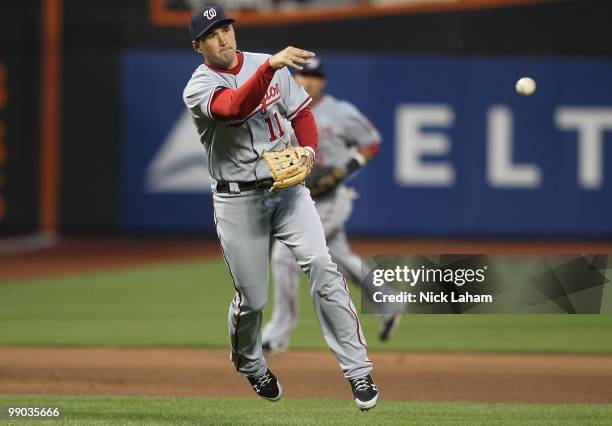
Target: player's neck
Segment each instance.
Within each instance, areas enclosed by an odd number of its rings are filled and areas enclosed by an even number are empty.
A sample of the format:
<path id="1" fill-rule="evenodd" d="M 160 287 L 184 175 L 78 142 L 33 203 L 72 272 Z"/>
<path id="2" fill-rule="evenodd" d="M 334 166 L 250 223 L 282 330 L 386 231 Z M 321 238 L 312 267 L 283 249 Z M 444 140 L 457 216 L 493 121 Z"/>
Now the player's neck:
<path id="1" fill-rule="evenodd" d="M 232 61 L 227 68 L 228 70 L 232 70 L 236 68 L 240 62 L 238 55 L 240 54 L 242 54 L 238 51 L 237 50 Z"/>
<path id="2" fill-rule="evenodd" d="M 210 68 L 216 71 L 233 74 L 237 74 L 240 70 L 242 66 L 243 60 L 243 56 L 242 52 L 237 50 L 233 61 L 227 67 L 223 67 L 217 66 L 213 64 L 206 60 L 205 59 L 205 64 Z"/>

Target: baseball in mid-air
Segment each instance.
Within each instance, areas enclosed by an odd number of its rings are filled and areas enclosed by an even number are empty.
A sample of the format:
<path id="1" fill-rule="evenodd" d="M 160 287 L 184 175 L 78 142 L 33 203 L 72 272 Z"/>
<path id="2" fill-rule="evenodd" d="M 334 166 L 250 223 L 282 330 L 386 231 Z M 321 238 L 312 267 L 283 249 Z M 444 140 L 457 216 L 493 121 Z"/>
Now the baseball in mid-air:
<path id="1" fill-rule="evenodd" d="M 536 82 L 532 78 L 526 77 L 522 77 L 517 81 L 516 86 L 516 92 L 521 95 L 526 96 L 530 96 L 535 92 L 536 88 Z"/>

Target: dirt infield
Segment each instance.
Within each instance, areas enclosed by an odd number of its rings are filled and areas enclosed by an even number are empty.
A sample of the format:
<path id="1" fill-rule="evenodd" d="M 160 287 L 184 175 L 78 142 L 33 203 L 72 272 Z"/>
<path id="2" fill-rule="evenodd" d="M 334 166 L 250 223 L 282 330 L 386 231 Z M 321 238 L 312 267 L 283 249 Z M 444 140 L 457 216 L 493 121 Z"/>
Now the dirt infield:
<path id="1" fill-rule="evenodd" d="M 375 376 L 384 399 L 392 400 L 423 401 L 557 403 L 612 403 L 612 357 L 598 356 L 408 353 L 372 353 L 372 358 L 376 365 Z M 228 358 L 228 351 L 220 349 L 106 349 L 0 348 L 0 392 L 8 394 L 86 394 L 111 395 L 214 396 L 233 397 L 254 395 L 245 379 L 233 371 Z M 296 350 L 269 357 L 270 367 L 281 380 L 287 397 L 306 398 L 346 399 L 350 397 L 350 388 L 339 372 L 336 361 L 329 352 Z"/>

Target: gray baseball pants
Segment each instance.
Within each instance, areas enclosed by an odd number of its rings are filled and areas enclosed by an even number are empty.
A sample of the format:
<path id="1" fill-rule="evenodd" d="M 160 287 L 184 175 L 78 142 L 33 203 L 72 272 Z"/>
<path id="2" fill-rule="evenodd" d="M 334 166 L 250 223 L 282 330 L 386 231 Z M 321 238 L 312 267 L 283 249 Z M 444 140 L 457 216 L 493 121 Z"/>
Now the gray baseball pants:
<path id="1" fill-rule="evenodd" d="M 298 185 L 276 192 L 262 190 L 233 194 L 214 193 L 213 197 L 215 210 L 215 221 L 224 256 L 232 278 L 236 293 L 230 305 L 228 318 L 231 347 L 231 359 L 237 370 L 247 375 L 259 375 L 265 373 L 267 366 L 261 347 L 261 325 L 268 292 L 271 243 L 275 238 L 290 250 L 298 264 L 309 277 L 310 289 L 314 311 L 321 325 L 323 335 L 329 347 L 337 358 L 345 377 L 352 378 L 368 374 L 372 369 L 372 362 L 368 359 L 365 339 L 345 282 L 332 260 L 327 247 L 322 224 L 308 191 L 303 185 Z"/>

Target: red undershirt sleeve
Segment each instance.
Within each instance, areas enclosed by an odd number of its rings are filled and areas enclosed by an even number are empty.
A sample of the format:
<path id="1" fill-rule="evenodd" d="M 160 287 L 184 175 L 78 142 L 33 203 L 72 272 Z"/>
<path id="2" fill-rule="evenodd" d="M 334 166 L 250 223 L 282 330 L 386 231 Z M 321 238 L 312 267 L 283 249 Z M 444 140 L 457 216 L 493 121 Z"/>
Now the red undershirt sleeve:
<path id="1" fill-rule="evenodd" d="M 311 149 L 314 155 L 316 151 L 318 142 L 318 131 L 315 120 L 309 107 L 306 107 L 298 113 L 296 117 L 290 122 L 293 128 L 298 141 L 299 145 Z"/>
<path id="2" fill-rule="evenodd" d="M 378 153 L 380 150 L 380 144 L 377 140 L 377 142 L 370 145 L 364 147 L 359 150 L 363 150 L 367 151 L 370 155 L 374 155 Z"/>
<path id="3" fill-rule="evenodd" d="M 240 87 L 236 89 L 223 88 L 217 91 L 213 96 L 211 104 L 211 113 L 215 119 L 226 120 L 241 120 L 246 118 L 261 102 L 276 71 L 270 64 L 268 60 L 260 66 L 251 78 Z"/>

